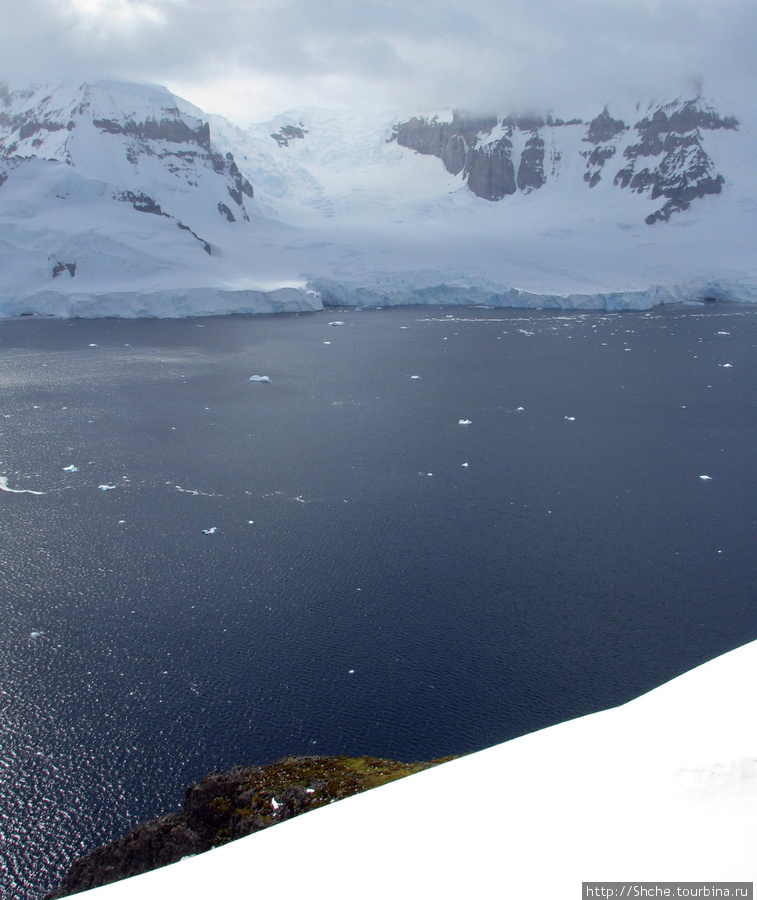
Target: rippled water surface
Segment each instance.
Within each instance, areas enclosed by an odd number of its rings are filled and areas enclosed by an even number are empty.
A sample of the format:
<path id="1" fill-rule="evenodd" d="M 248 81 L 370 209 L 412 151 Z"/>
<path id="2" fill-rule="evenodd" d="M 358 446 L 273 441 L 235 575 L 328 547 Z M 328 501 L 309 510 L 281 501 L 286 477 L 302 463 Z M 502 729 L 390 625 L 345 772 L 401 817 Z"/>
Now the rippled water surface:
<path id="1" fill-rule="evenodd" d="M 757 637 L 755 574 L 757 471 L 757 312 L 749 307 L 711 305 L 621 315 L 473 310 L 456 313 L 414 309 L 175 321 L 5 321 L 0 323 L 0 883 L 10 898 L 35 899 L 58 880 L 70 860 L 149 817 L 179 808 L 185 785 L 213 769 L 307 753 L 364 753 L 410 760 L 471 751 L 562 720 L 622 702 L 713 656 Z"/>

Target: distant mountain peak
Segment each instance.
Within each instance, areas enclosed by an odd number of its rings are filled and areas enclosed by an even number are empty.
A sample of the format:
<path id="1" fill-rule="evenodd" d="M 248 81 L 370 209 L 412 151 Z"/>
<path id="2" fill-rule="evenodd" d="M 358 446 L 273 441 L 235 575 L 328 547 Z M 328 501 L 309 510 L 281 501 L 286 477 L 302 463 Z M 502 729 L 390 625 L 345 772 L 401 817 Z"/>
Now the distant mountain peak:
<path id="1" fill-rule="evenodd" d="M 552 147 L 560 144 L 553 131 L 571 126 L 582 131 L 582 141 L 593 145 L 593 150 L 581 151 L 586 160 L 583 179 L 591 189 L 602 179 L 606 164 L 616 156 L 627 161 L 611 178 L 614 185 L 650 195 L 651 199 L 665 198 L 659 209 L 645 217 L 647 224 L 668 220 L 672 214 L 687 209 L 693 200 L 720 191 L 725 181 L 706 152 L 703 132 L 739 128 L 734 116 L 721 116 L 713 106 L 698 95 L 651 106 L 643 116 L 632 124 L 611 116 L 607 106 L 588 123 L 578 119 L 563 120 L 540 116 L 471 117 L 455 111 L 450 122 L 436 118 L 415 117 L 396 124 L 390 140 L 419 153 L 438 157 L 451 175 L 461 174 L 473 194 L 487 200 L 499 201 L 520 191 L 537 190 L 559 174 L 560 166 L 546 167 L 547 136 Z M 528 133 L 527 142 L 514 142 L 515 132 Z M 561 153 L 551 161 L 560 163 Z"/>

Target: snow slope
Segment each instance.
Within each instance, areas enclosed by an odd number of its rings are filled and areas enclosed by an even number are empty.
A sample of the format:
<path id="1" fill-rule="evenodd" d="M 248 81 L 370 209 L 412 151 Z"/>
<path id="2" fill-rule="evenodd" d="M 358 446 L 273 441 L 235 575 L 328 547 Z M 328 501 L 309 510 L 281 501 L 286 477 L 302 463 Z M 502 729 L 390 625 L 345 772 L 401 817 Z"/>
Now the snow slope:
<path id="1" fill-rule="evenodd" d="M 0 315 L 172 315 L 313 309 L 335 304 L 447 303 L 620 309 L 709 296 L 757 300 L 757 170 L 753 164 L 754 122 L 739 110 L 723 109 L 725 120 L 738 116 L 738 127 L 688 129 L 686 145 L 661 152 L 652 135 L 633 126 L 684 102 L 608 112 L 629 124 L 622 133 L 592 144 L 592 123 L 509 127 L 504 119 L 489 132 L 473 136 L 470 151 L 485 161 L 509 143 L 516 158 L 538 139 L 543 143 L 544 179 L 538 190 L 528 186 L 494 203 L 469 190 L 471 172 L 450 173 L 441 159 L 399 144 L 399 115 L 373 116 L 302 110 L 244 130 L 199 110 L 161 88 L 109 82 L 0 94 Z M 702 176 L 699 166 L 721 192 L 699 197 L 667 221 L 645 224 L 668 201 L 655 193 L 659 173 L 685 187 Z M 617 186 L 621 167 L 644 184 Z M 589 153 L 598 148 L 609 159 L 592 163 Z"/>
<path id="2" fill-rule="evenodd" d="M 459 897 L 579 897 L 582 881 L 753 881 L 757 872 L 757 642 L 728 653 L 623 706 L 564 723 L 457 760 L 294 819 L 212 851 L 159 870 L 89 892 L 94 900 L 119 900 L 182 897 L 237 896 L 253 890 L 256 896 L 298 897 L 304 893 L 332 898 Z"/>

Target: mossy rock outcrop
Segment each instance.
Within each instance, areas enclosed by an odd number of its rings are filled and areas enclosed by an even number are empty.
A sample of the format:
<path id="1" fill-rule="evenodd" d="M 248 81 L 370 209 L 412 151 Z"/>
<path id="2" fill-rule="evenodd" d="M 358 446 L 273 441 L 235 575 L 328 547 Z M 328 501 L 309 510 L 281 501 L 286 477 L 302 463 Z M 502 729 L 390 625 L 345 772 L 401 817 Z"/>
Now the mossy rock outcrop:
<path id="1" fill-rule="evenodd" d="M 279 823 L 302 813 L 431 767 L 442 760 L 426 763 L 405 763 L 368 757 L 310 757 L 286 758 L 265 766 L 239 767 L 206 775 L 200 782 L 187 788 L 182 809 L 137 827 L 124 837 L 98 848 L 73 864 L 59 887 L 46 895 L 45 900 L 54 900 L 161 867 Z"/>

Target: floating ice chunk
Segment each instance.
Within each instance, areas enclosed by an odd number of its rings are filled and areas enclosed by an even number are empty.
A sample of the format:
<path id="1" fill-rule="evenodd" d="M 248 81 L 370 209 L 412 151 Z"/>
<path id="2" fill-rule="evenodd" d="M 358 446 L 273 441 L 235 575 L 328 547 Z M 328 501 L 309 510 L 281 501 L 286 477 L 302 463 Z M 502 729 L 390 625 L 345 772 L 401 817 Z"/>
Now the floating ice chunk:
<path id="1" fill-rule="evenodd" d="M 78 471 L 78 467 L 76 465 L 72 464 L 68 466 L 63 468 L 63 472 L 73 473 Z"/>
<path id="2" fill-rule="evenodd" d="M 713 479 L 712 478 L 712 477 L 704 474 L 699 476 L 700 480 L 708 481 Z"/>
<path id="3" fill-rule="evenodd" d="M 99 346 L 95 343 L 91 343 L 87 346 L 92 347 L 96 347 Z"/>
<path id="4" fill-rule="evenodd" d="M 350 669 L 348 672 L 348 674 L 355 674 L 355 670 L 354 669 Z"/>
<path id="5" fill-rule="evenodd" d="M 463 425 L 466 426 L 472 424 L 472 420 L 468 419 L 460 419 L 458 423 L 459 425 Z"/>
<path id="6" fill-rule="evenodd" d="M 346 324 L 342 321 L 338 320 L 327 323 L 331 326 L 343 326 Z"/>
<path id="7" fill-rule="evenodd" d="M 266 375 L 252 375 L 249 380 L 252 382 L 266 383 L 270 383 L 270 377 Z"/>
<path id="8" fill-rule="evenodd" d="M 462 464 L 461 467 L 469 467 L 469 464 L 466 462 Z"/>
<path id="9" fill-rule="evenodd" d="M 727 336 L 730 335 L 730 332 L 724 331 L 719 331 L 718 330 L 717 335 L 723 335 Z"/>
<path id="10" fill-rule="evenodd" d="M 208 535 L 215 534 L 218 530 L 216 526 L 212 526 L 211 528 L 207 529 L 203 529 L 202 532 L 203 534 Z"/>
<path id="11" fill-rule="evenodd" d="M 516 411 L 524 411 L 524 407 L 520 406 L 521 407 L 518 407 Z"/>
<path id="12" fill-rule="evenodd" d="M 36 639 L 44 635 L 44 632 L 38 631 L 35 630 L 30 633 L 30 638 L 32 639 Z"/>
<path id="13" fill-rule="evenodd" d="M 248 525 L 252 525 L 254 524 L 254 520 L 248 520 L 247 523 Z"/>
<path id="14" fill-rule="evenodd" d="M 566 416 L 563 418 L 567 421 L 575 421 L 575 417 L 573 416 Z"/>
<path id="15" fill-rule="evenodd" d="M 411 380 L 420 380 L 421 378 L 421 376 L 417 375 L 411 375 Z"/>
<path id="16" fill-rule="evenodd" d="M 720 367 L 729 368 L 733 367 L 731 363 L 725 363 L 727 364 L 722 364 L 722 366 Z"/>
<path id="17" fill-rule="evenodd" d="M 332 342 L 330 341 L 323 341 L 323 344 L 326 345 L 331 345 Z"/>
<path id="18" fill-rule="evenodd" d="M 29 489 L 12 489 L 8 487 L 8 480 L 7 476 L 0 476 L 0 491 L 18 494 L 29 494 L 37 496 L 42 496 L 45 492 L 31 490 Z"/>
<path id="19" fill-rule="evenodd" d="M 116 489 L 117 485 L 101 484 L 98 487 L 99 490 L 104 491 L 108 491 Z"/>

